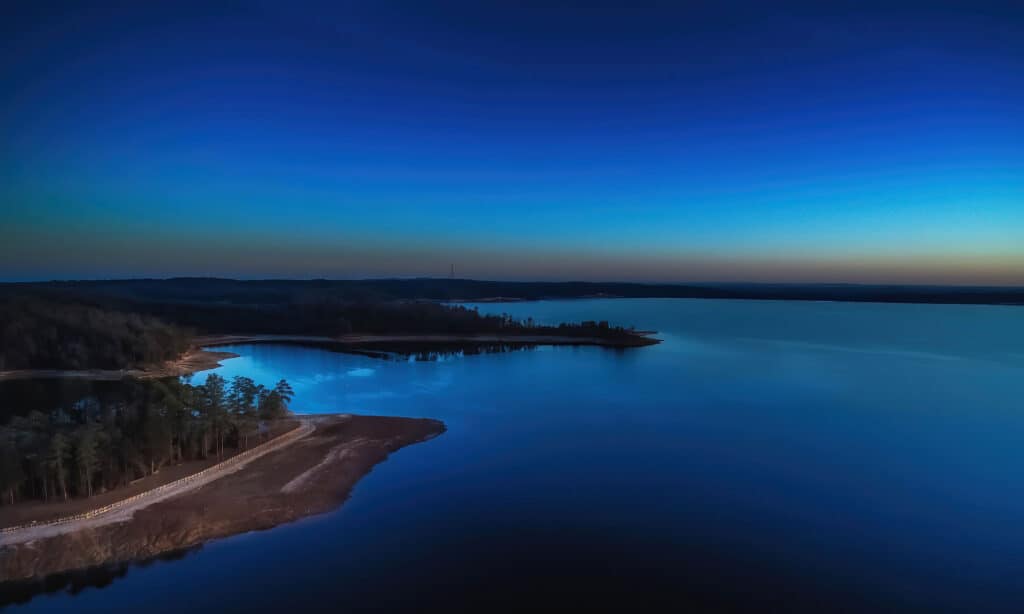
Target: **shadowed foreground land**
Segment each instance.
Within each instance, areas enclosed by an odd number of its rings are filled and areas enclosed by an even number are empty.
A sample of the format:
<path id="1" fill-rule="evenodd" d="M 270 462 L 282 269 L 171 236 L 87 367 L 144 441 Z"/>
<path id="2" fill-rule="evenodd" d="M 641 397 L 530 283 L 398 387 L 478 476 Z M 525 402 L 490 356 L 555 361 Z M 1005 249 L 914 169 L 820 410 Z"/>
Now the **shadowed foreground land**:
<path id="1" fill-rule="evenodd" d="M 238 472 L 183 495 L 152 505 L 135 513 L 130 520 L 0 548 L 0 580 L 9 581 L 43 577 L 67 571 L 127 561 L 147 559 L 231 535 L 268 528 L 334 509 L 346 500 L 356 482 L 391 453 L 407 445 L 422 442 L 444 432 L 444 424 L 435 420 L 345 415 L 317 417 L 315 431 L 291 445 L 256 460 Z"/>

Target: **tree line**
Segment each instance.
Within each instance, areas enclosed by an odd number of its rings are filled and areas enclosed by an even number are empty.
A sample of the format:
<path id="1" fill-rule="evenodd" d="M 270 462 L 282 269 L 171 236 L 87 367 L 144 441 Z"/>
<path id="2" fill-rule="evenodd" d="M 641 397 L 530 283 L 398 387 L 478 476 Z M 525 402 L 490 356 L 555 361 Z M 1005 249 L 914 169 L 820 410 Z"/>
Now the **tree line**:
<path id="1" fill-rule="evenodd" d="M 147 302 L 90 301 L 95 299 L 56 293 L 41 295 L 19 295 L 0 298 L 0 369 L 125 369 L 154 365 L 179 357 L 190 345 L 193 332 L 209 334 L 285 334 L 334 336 L 352 333 L 379 334 L 481 335 L 549 335 L 612 338 L 632 336 L 632 331 L 602 322 L 564 323 L 557 326 L 542 326 L 530 319 L 518 320 L 508 315 L 485 315 L 464 306 L 421 301 L 367 302 L 295 296 L 292 302 L 245 304 L 161 301 Z"/>
<path id="2" fill-rule="evenodd" d="M 368 302 L 382 302 L 399 300 L 468 301 L 510 297 L 526 300 L 589 298 L 698 298 L 784 300 L 826 300 L 917 303 L 1024 304 L 1024 286 L 944 286 L 825 284 L 699 283 L 557 282 L 489 281 L 445 278 L 330 280 L 240 280 L 216 278 L 191 278 L 67 281 L 0 284 L 0 292 L 49 291 L 75 292 L 90 296 L 102 296 L 153 303 L 281 304 L 298 301 L 341 300 Z"/>
<path id="3" fill-rule="evenodd" d="M 37 409 L 12 417 L 0 429 L 0 492 L 3 502 L 10 505 L 22 499 L 65 500 L 114 489 L 159 471 L 163 467 L 194 459 L 223 458 L 232 450 L 245 450 L 266 437 L 270 421 L 289 416 L 288 404 L 295 394 L 287 381 L 282 380 L 273 387 L 264 387 L 245 377 L 235 377 L 230 381 L 211 373 L 204 384 L 195 386 L 177 379 L 157 380 L 124 379 L 115 395 L 87 396 L 43 410 Z"/>
<path id="4" fill-rule="evenodd" d="M 0 300 L 0 370 L 31 369 L 119 369 L 145 366 L 176 358 L 189 347 L 190 337 L 185 330 L 149 315 L 120 311 L 80 302 L 32 296 L 14 296 Z"/>

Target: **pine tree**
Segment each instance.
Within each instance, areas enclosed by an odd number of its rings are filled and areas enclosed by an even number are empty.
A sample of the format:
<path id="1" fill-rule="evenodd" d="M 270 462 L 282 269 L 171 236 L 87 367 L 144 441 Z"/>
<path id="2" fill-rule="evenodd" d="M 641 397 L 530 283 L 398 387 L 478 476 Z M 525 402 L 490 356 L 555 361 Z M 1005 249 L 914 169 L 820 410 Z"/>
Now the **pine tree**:
<path id="1" fill-rule="evenodd" d="M 75 453 L 75 459 L 80 478 L 80 488 L 84 487 L 86 496 L 92 497 L 92 479 L 100 464 L 97 452 L 97 441 L 95 429 L 92 425 L 85 425 L 77 430 L 77 443 Z"/>
<path id="2" fill-rule="evenodd" d="M 6 431 L 0 433 L 0 487 L 12 505 L 15 501 L 16 493 L 26 479 L 17 447 L 14 434 Z"/>
<path id="3" fill-rule="evenodd" d="M 46 461 L 48 469 L 52 474 L 63 499 L 68 500 L 67 484 L 68 470 L 68 461 L 71 445 L 67 437 L 62 432 L 57 432 L 50 441 L 49 452 Z"/>
<path id="4" fill-rule="evenodd" d="M 275 386 L 275 390 L 281 398 L 286 407 L 294 397 L 294 392 L 291 386 L 285 379 L 281 379 Z"/>

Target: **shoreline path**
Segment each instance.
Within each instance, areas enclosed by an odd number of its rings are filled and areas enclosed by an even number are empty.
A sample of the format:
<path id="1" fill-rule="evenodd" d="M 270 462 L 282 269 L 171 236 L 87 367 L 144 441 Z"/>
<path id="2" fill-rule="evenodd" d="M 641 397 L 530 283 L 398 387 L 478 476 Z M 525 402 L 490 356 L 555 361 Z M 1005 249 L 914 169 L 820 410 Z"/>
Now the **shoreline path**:
<path id="1" fill-rule="evenodd" d="M 158 502 L 187 493 L 240 470 L 253 461 L 271 452 L 279 450 L 312 433 L 316 428 L 316 418 L 308 416 L 297 416 L 300 422 L 298 427 L 264 443 L 204 470 L 104 507 L 68 518 L 63 518 L 49 522 L 8 528 L 0 531 L 0 547 L 29 542 L 62 534 L 130 520 L 135 512 Z"/>

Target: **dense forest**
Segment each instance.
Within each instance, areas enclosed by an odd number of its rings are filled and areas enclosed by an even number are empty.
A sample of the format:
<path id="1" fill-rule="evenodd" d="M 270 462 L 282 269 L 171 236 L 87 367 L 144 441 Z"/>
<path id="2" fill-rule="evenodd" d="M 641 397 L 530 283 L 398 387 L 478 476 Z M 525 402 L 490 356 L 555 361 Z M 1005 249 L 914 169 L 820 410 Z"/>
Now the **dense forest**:
<path id="1" fill-rule="evenodd" d="M 94 306 L 73 300 L 58 300 L 33 296 L 14 296 L 0 300 L 0 370 L 45 368 L 54 369 L 115 369 L 137 367 L 154 364 L 178 357 L 189 345 L 189 335 L 179 327 L 169 325 L 155 317 Z"/>
<path id="2" fill-rule="evenodd" d="M 229 382 L 212 373 L 203 385 L 196 386 L 177 380 L 123 380 L 81 397 L 73 397 L 24 412 L 13 412 L 6 407 L 6 421 L 0 428 L 0 499 L 8 505 L 25 498 L 48 500 L 84 497 L 122 486 L 138 478 L 153 474 L 166 465 L 215 456 L 221 459 L 228 451 L 249 448 L 265 437 L 268 422 L 288 416 L 293 390 L 284 379 L 271 389 L 257 384 L 248 378 L 238 377 Z M 37 402 L 39 395 L 26 393 L 24 388 L 39 385 L 38 381 L 19 384 L 21 394 L 10 394 L 4 403 Z"/>
<path id="3" fill-rule="evenodd" d="M 278 305 L 187 305 L 152 304 L 137 306 L 181 326 L 205 333 L 282 334 L 337 336 L 352 333 L 370 334 L 551 335 L 607 338 L 633 335 L 629 330 L 598 322 L 564 323 L 557 326 L 542 326 L 531 319 L 519 320 L 507 315 L 486 315 L 468 307 L 420 301 L 364 302 L 337 301 L 312 303 L 293 303 Z"/>

